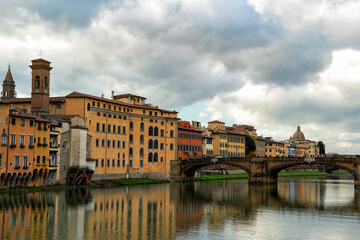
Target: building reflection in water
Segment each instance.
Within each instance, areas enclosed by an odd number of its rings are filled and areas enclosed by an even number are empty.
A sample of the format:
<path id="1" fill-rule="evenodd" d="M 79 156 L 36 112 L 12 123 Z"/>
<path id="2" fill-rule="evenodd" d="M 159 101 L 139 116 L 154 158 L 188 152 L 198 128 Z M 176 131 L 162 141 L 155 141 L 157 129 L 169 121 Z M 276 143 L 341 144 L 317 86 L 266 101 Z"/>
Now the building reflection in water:
<path id="1" fill-rule="evenodd" d="M 174 183 L 168 184 L 100 189 L 78 189 L 56 192 L 42 192 L 22 194 L 10 193 L 0 195 L 0 224 L 1 232 L 0 239 L 54 239 L 59 240 L 74 239 L 173 239 L 196 232 L 201 233 L 204 227 L 210 231 L 223 231 L 229 224 L 233 226 L 250 227 L 254 225 L 260 212 L 265 208 L 280 211 L 298 209 L 303 212 L 304 207 L 316 210 L 327 211 L 327 207 L 331 206 L 331 211 L 338 211 L 331 202 L 336 201 L 340 215 L 343 210 L 359 213 L 359 191 L 354 191 L 335 183 L 301 180 L 279 181 L 278 186 L 271 185 L 251 186 L 242 181 L 202 182 L 183 184 Z M 343 196 L 341 204 L 334 196 Z"/>

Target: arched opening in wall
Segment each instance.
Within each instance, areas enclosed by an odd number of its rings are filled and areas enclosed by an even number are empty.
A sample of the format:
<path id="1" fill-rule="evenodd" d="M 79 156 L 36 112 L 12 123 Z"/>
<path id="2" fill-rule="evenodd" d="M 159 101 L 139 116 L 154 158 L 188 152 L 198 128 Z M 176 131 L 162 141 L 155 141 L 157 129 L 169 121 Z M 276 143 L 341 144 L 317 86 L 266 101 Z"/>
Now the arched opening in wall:
<path id="1" fill-rule="evenodd" d="M 304 160 L 299 160 L 299 162 L 285 163 L 276 165 L 270 169 L 269 168 L 270 177 L 275 180 L 281 178 L 290 178 L 299 177 L 304 178 L 306 177 L 317 178 L 321 177 L 323 179 L 327 178 L 338 179 L 342 179 L 348 181 L 352 184 L 356 177 L 356 173 L 355 168 L 353 169 L 351 164 L 344 164 L 337 162 L 329 160 L 324 161 L 317 164 L 311 163 L 305 165 Z"/>
<path id="2" fill-rule="evenodd" d="M 37 76 L 35 78 L 35 88 L 38 89 L 40 85 L 40 78 L 41 77 Z"/>
<path id="3" fill-rule="evenodd" d="M 0 184 L 1 186 L 4 181 L 6 176 L 6 174 L 4 173 L 2 173 L 0 177 Z"/>
<path id="4" fill-rule="evenodd" d="M 87 111 L 90 111 L 91 110 L 91 106 L 89 102 L 87 105 Z"/>
<path id="5" fill-rule="evenodd" d="M 154 130 L 154 136 L 158 136 L 158 127 L 155 127 Z"/>
<path id="6" fill-rule="evenodd" d="M 220 178 L 218 179 L 225 178 L 231 178 L 248 179 L 248 175 L 247 170 L 243 170 L 245 169 L 240 167 L 236 166 L 221 164 L 212 164 L 200 168 L 195 171 L 195 178 Z"/>
<path id="7" fill-rule="evenodd" d="M 46 76 L 44 79 L 44 88 L 47 88 L 48 86 L 48 79 Z"/>
<path id="8" fill-rule="evenodd" d="M 149 133 L 148 131 L 149 136 L 153 136 L 153 128 L 151 125 L 149 128 Z"/>

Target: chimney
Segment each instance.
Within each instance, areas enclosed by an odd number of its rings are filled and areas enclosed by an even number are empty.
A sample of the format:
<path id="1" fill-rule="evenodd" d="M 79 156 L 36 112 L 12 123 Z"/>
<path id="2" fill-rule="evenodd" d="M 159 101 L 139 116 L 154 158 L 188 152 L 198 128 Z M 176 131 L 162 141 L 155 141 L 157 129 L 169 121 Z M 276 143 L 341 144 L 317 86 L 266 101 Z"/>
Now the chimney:
<path id="1" fill-rule="evenodd" d="M 111 91 L 111 99 L 114 100 L 114 91 Z"/>
<path id="2" fill-rule="evenodd" d="M 104 94 L 101 94 L 101 97 L 104 98 Z"/>

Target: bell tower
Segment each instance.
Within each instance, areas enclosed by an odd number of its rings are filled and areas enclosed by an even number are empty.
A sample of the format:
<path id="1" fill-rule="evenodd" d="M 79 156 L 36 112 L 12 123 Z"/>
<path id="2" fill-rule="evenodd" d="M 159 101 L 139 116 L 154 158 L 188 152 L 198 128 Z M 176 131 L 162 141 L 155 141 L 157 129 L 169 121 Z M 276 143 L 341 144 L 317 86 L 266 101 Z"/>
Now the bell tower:
<path id="1" fill-rule="evenodd" d="M 10 68 L 10 66 L 9 64 L 7 73 L 2 85 L 3 89 L 2 87 L 1 98 L 4 99 L 8 99 L 15 98 L 16 96 L 15 87 L 15 83 L 12 76 Z"/>
<path id="2" fill-rule="evenodd" d="M 28 66 L 32 69 L 32 80 L 31 103 L 31 112 L 36 115 L 41 116 L 45 116 L 49 114 L 49 97 L 50 91 L 49 92 L 50 79 L 50 71 L 53 67 L 50 67 L 50 62 L 40 58 L 41 59 L 32 60 L 32 65 Z"/>

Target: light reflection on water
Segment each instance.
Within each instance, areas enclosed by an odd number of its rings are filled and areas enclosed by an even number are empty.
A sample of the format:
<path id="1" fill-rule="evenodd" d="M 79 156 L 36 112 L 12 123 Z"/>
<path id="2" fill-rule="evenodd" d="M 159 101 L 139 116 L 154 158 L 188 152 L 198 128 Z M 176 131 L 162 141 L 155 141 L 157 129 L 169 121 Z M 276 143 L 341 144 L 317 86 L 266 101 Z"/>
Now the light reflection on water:
<path id="1" fill-rule="evenodd" d="M 360 232 L 360 190 L 354 190 L 352 176 L 332 176 L 327 178 L 291 179 L 292 178 L 280 179 L 278 185 L 248 185 L 246 181 L 197 182 L 184 184 L 176 183 L 102 189 L 80 189 L 56 192 L 46 192 L 23 194 L 8 193 L 0 195 L 0 239 L 166 239 L 358 239 Z"/>

